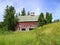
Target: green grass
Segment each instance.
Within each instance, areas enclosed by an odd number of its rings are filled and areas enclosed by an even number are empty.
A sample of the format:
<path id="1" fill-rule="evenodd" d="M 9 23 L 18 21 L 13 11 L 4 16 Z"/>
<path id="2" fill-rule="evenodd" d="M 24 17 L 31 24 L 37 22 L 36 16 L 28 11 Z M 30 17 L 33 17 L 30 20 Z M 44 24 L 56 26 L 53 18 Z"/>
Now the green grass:
<path id="1" fill-rule="evenodd" d="M 33 33 L 35 32 L 30 31 L 32 32 L 15 32 L 8 34 L 9 33 L 0 35 L 0 45 L 31 45 L 34 40 L 35 40 L 35 35 L 37 35 Z"/>
<path id="2" fill-rule="evenodd" d="M 27 31 L 25 32 L 26 31 L 22 31 L 20 32 L 21 31 L 13 32 L 4 32 L 0 33 L 0 45 L 60 45 L 60 22 L 58 23 L 54 23 L 46 25 L 42 27 L 40 27 L 31 31 Z M 0 32 L 1 32 L 1 31 L 0 30 Z"/>

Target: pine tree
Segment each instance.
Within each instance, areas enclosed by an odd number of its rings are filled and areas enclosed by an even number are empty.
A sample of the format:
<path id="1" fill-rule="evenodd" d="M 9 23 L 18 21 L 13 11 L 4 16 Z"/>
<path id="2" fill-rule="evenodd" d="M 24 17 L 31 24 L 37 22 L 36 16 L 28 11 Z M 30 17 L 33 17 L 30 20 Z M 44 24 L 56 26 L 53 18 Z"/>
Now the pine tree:
<path id="1" fill-rule="evenodd" d="M 3 28 L 4 24 L 3 26 L 3 22 L 0 22 L 0 28 Z"/>
<path id="2" fill-rule="evenodd" d="M 50 22 L 50 16 L 48 12 L 46 12 L 46 24 L 49 24 Z"/>
<path id="3" fill-rule="evenodd" d="M 9 12 L 9 8 L 7 4 L 5 11 L 4 15 L 5 13 L 4 18 L 4 25 L 6 28 L 7 31 L 8 29 L 8 22 Z"/>
<path id="4" fill-rule="evenodd" d="M 43 26 L 45 24 L 44 15 L 42 12 L 39 16 L 38 21 L 38 26 Z"/>
<path id="5" fill-rule="evenodd" d="M 15 15 L 15 11 L 14 7 L 10 6 L 11 7 L 7 6 L 5 10 L 4 21 L 4 25 L 6 26 L 6 30 L 15 30 L 16 18 L 14 15 Z"/>
<path id="6" fill-rule="evenodd" d="M 52 23 L 52 13 L 50 13 L 50 23 Z"/>
<path id="7" fill-rule="evenodd" d="M 25 16 L 26 15 L 25 10 L 25 9 L 24 7 L 21 13 L 21 16 Z"/>
<path id="8" fill-rule="evenodd" d="M 52 14 L 47 12 L 46 13 L 46 24 L 48 24 L 52 22 Z"/>
<path id="9" fill-rule="evenodd" d="M 30 14 L 29 10 L 27 13 L 28 17 Z"/>

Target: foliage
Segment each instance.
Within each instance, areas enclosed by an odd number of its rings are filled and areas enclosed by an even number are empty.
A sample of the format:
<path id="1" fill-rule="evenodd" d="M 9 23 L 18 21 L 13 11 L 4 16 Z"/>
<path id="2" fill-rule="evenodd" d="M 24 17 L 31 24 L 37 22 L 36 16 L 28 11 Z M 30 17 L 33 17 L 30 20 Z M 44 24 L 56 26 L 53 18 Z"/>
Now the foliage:
<path id="1" fill-rule="evenodd" d="M 54 23 L 46 25 L 37 29 L 39 30 L 37 33 L 38 37 L 37 35 L 38 40 L 40 43 L 38 44 L 43 45 L 60 45 L 59 41 L 60 43 L 60 35 L 59 37 L 60 33 L 60 29 L 59 25 L 60 27 L 60 22 L 56 23 Z"/>
<path id="2" fill-rule="evenodd" d="M 60 22 L 60 20 L 58 19 L 57 19 L 52 22 Z"/>
<path id="3" fill-rule="evenodd" d="M 27 31 L 25 32 L 26 31 L 22 31 L 10 32 L 6 32 L 1 34 L 0 32 L 0 45 L 60 45 L 60 22 L 56 23 L 53 23 L 46 25 L 42 27 L 40 27 L 31 31 Z M 5 35 L 5 33 L 6 33 L 6 34 Z"/>
<path id="4" fill-rule="evenodd" d="M 46 24 L 48 24 L 52 22 L 52 14 L 48 12 L 46 12 Z"/>
<path id="5" fill-rule="evenodd" d="M 45 15 L 42 13 L 40 14 L 38 20 L 38 26 L 42 26 L 46 24 L 52 23 L 52 13 L 46 12 L 46 18 Z"/>
<path id="6" fill-rule="evenodd" d="M 15 15 L 15 11 L 14 7 L 10 6 L 11 7 L 7 6 L 5 10 L 4 21 L 4 26 L 6 26 L 6 30 L 15 30 L 16 21 L 16 17 L 13 15 Z"/>
<path id="7" fill-rule="evenodd" d="M 0 28 L 3 28 L 4 25 L 3 22 L 0 22 Z"/>
<path id="8" fill-rule="evenodd" d="M 45 20 L 44 18 L 44 14 L 42 12 L 39 16 L 38 21 L 38 26 L 43 26 L 45 23 L 44 19 Z"/>
<path id="9" fill-rule="evenodd" d="M 25 9 L 24 7 L 22 11 L 21 14 L 22 12 L 21 16 L 25 16 L 26 15 L 25 10 Z"/>
<path id="10" fill-rule="evenodd" d="M 50 13 L 50 23 L 52 23 L 52 18 L 53 20 L 52 16 L 52 13 Z"/>
<path id="11" fill-rule="evenodd" d="M 27 13 L 28 17 L 30 14 L 29 10 Z"/>

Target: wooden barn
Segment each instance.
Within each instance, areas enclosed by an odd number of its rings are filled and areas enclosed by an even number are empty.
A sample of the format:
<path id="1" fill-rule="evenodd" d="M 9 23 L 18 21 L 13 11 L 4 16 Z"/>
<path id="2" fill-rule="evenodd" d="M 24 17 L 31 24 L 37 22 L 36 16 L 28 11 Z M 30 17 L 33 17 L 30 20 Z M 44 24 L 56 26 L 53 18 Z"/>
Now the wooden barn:
<path id="1" fill-rule="evenodd" d="M 38 16 L 34 16 L 30 15 L 31 16 L 17 16 L 17 21 L 16 30 L 25 31 L 25 30 L 28 31 L 33 29 L 37 27 L 38 23 Z"/>

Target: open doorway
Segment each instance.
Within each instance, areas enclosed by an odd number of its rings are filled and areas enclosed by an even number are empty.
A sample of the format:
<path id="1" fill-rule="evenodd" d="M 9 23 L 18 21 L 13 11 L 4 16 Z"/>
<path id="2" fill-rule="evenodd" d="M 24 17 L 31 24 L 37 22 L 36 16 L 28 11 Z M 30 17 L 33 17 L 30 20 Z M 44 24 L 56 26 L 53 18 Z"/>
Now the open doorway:
<path id="1" fill-rule="evenodd" d="M 23 28 L 22 27 L 22 31 L 25 31 L 27 29 Z"/>

